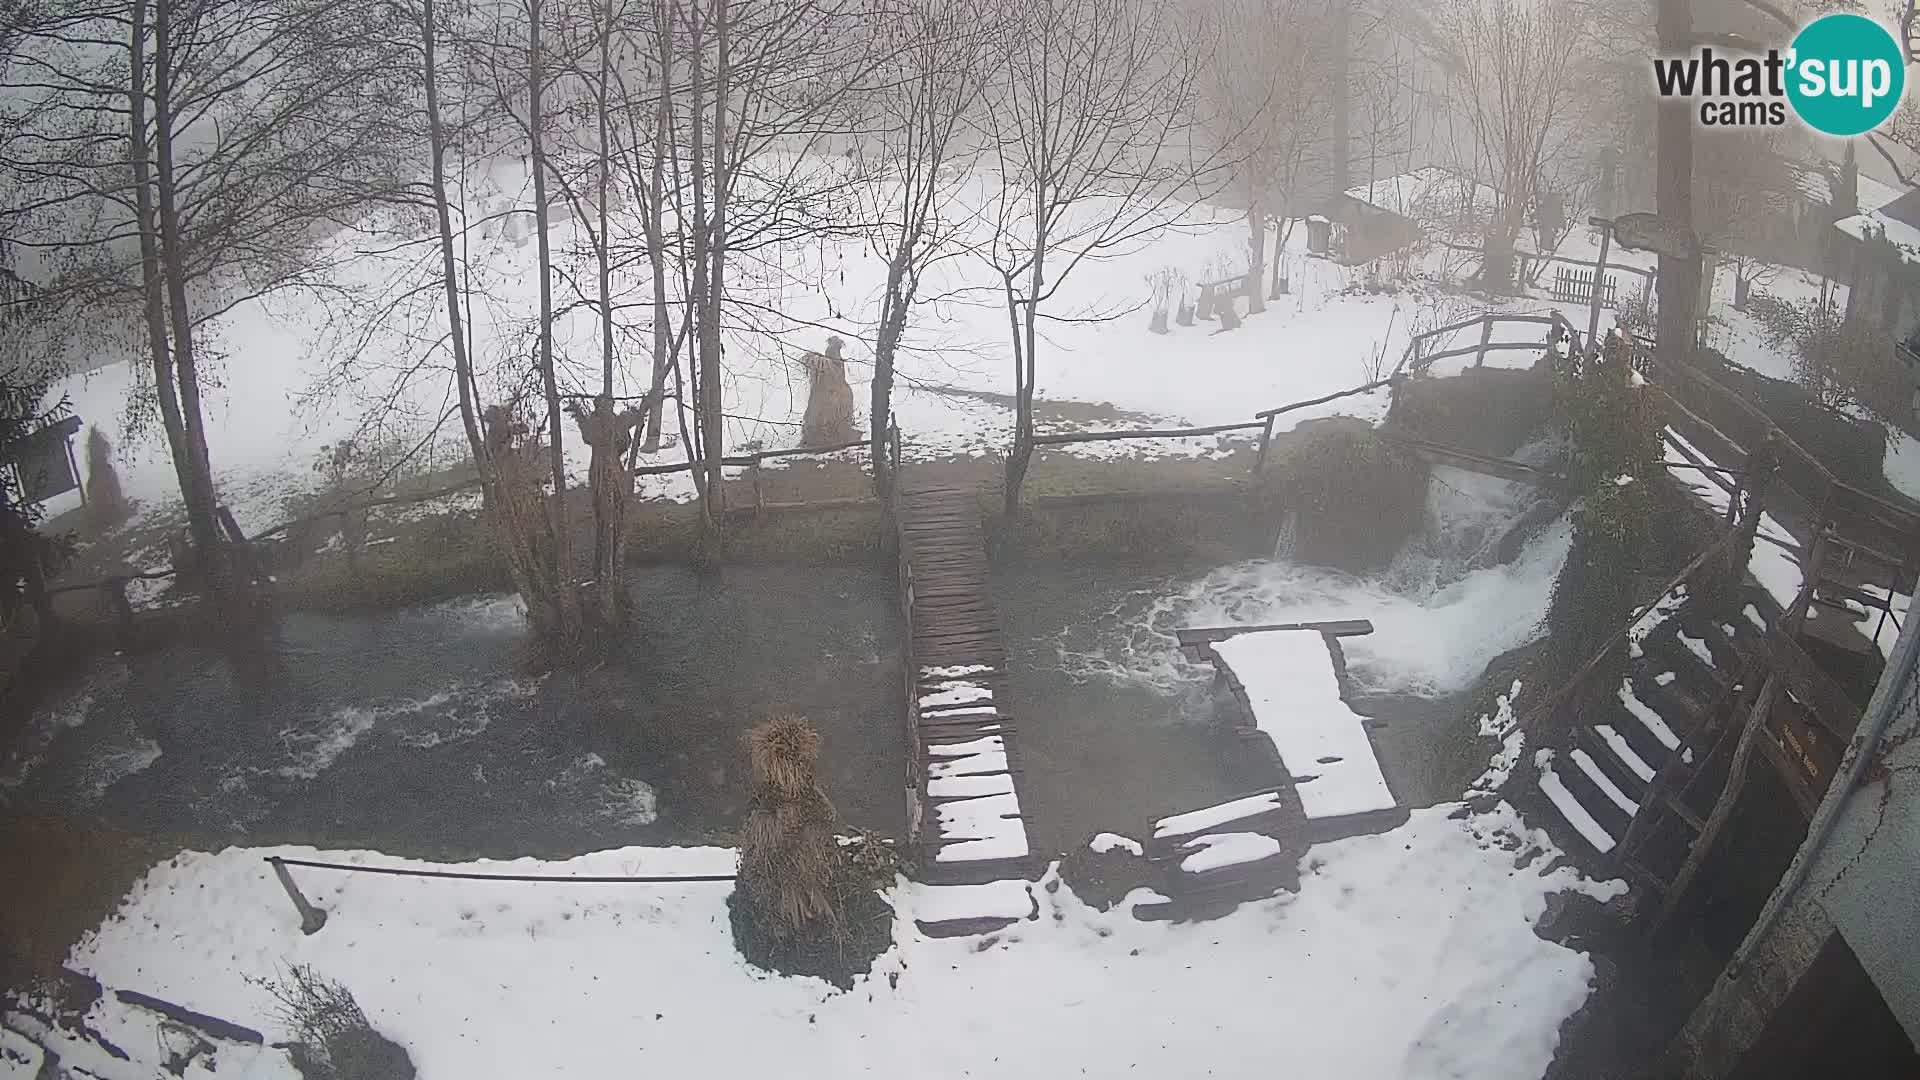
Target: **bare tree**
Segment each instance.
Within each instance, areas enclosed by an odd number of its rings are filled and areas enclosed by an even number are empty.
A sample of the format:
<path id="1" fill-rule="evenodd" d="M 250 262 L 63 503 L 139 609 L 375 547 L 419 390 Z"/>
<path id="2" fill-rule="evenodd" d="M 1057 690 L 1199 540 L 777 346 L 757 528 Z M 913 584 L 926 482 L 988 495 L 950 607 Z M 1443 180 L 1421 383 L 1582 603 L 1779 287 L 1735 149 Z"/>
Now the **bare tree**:
<path id="1" fill-rule="evenodd" d="M 994 235 L 985 254 L 998 275 L 1009 325 L 1016 389 L 1015 439 L 1008 457 L 1004 496 L 1007 513 L 1015 514 L 1033 449 L 1035 385 L 1041 321 L 1065 317 L 1048 309 L 1074 271 L 1170 224 L 1181 201 L 1196 194 L 1196 181 L 1212 180 L 1227 161 L 1225 153 L 1201 154 L 1187 137 L 1196 102 L 1202 64 L 1197 50 L 1176 31 L 1169 9 L 1150 0 L 1062 0 L 1022 8 L 1016 25 L 1008 26 L 997 84 L 987 95 L 1001 188 L 993 204 Z"/>
<path id="2" fill-rule="evenodd" d="M 1462 171 L 1489 185 L 1490 215 L 1483 236 L 1482 281 L 1488 289 L 1505 289 L 1512 281 L 1515 245 L 1537 195 L 1547 186 L 1554 161 L 1571 144 L 1580 99 L 1575 85 L 1578 30 L 1575 10 L 1564 0 L 1451 0 L 1440 21 L 1451 71 L 1451 115 L 1467 128 L 1455 145 L 1466 154 Z"/>
<path id="3" fill-rule="evenodd" d="M 891 487 L 885 444 L 897 350 L 905 335 L 910 313 L 919 296 L 923 272 L 935 261 L 960 250 L 959 241 L 971 224 L 955 206 L 974 159 L 968 124 L 983 91 L 991 49 L 989 8 L 975 0 L 922 0 L 883 24 L 883 61 L 878 74 L 876 130 L 870 138 L 874 160 L 869 169 L 874 219 L 880 223 L 873 245 L 888 266 L 875 343 L 869 439 L 877 489 L 884 495 Z"/>
<path id="4" fill-rule="evenodd" d="M 3 212 L 20 243 L 40 254 L 41 297 L 81 321 L 97 321 L 138 297 L 161 422 L 166 429 L 195 550 L 217 589 L 225 583 L 213 472 L 207 444 L 205 390 L 212 324 L 241 302 L 279 289 L 315 285 L 324 272 L 316 247 L 328 232 L 362 215 L 368 207 L 402 198 L 391 123 L 397 85 L 388 38 L 389 11 L 376 0 L 256 4 L 235 0 L 57 0 L 18 12 L 22 51 L 4 75 L 10 137 L 0 166 L 13 181 Z"/>
<path id="5" fill-rule="evenodd" d="M 1211 27 L 1214 34 L 1207 79 L 1202 82 L 1211 137 L 1228 150 L 1234 163 L 1232 187 L 1247 207 L 1249 313 L 1265 310 L 1261 290 L 1267 262 L 1267 233 L 1270 220 L 1280 224 L 1273 290 L 1277 295 L 1281 281 L 1280 262 L 1309 147 L 1326 136 L 1336 95 L 1316 69 L 1315 58 L 1330 34 L 1323 0 L 1224 0 Z"/>

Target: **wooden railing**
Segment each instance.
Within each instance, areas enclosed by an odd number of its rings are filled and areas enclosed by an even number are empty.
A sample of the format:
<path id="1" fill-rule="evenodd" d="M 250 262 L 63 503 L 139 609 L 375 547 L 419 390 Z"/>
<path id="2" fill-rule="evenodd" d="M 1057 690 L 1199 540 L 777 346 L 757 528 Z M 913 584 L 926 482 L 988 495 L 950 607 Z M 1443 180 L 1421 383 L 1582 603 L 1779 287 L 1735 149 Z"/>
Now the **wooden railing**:
<path id="1" fill-rule="evenodd" d="M 1411 370 L 1415 374 L 1424 373 L 1435 361 L 1473 354 L 1476 367 L 1483 367 L 1487 352 L 1540 349 L 1553 346 L 1564 334 L 1578 350 L 1581 335 L 1560 313 L 1552 312 L 1543 315 L 1490 312 L 1418 334 L 1412 338 L 1395 372 Z M 1492 340 L 1494 327 L 1501 324 L 1542 325 L 1550 327 L 1546 341 L 1496 342 Z M 1428 353 L 1428 343 L 1476 326 L 1482 330 L 1478 344 Z"/>

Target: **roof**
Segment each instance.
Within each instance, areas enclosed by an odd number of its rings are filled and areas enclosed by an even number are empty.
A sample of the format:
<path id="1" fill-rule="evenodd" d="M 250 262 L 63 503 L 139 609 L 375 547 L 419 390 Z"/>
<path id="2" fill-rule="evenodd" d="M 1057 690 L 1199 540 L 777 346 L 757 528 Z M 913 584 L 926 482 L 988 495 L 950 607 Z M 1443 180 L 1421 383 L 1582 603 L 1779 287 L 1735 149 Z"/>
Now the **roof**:
<path id="1" fill-rule="evenodd" d="M 1791 166 L 1796 173 L 1797 185 L 1802 194 L 1812 201 L 1829 205 L 1833 202 L 1832 187 L 1839 174 L 1839 168 L 1829 163 L 1815 165 L 1795 164 Z M 1871 213 L 1902 197 L 1906 192 L 1905 188 L 1887 184 L 1864 174 L 1858 174 L 1856 192 L 1858 209 L 1861 214 Z"/>
<path id="2" fill-rule="evenodd" d="M 1430 167 L 1382 178 L 1348 189 L 1345 194 L 1356 201 L 1426 224 L 1450 224 L 1465 216 L 1461 211 L 1471 206 L 1476 212 L 1475 217 L 1484 220 L 1498 204 L 1499 192 L 1493 186 L 1441 167 Z"/>
<path id="3" fill-rule="evenodd" d="M 1835 227 L 1850 236 L 1864 240 L 1869 233 L 1882 234 L 1899 249 L 1905 262 L 1920 263 L 1920 189 L 1914 189 L 1869 212 L 1854 215 L 1836 222 Z"/>

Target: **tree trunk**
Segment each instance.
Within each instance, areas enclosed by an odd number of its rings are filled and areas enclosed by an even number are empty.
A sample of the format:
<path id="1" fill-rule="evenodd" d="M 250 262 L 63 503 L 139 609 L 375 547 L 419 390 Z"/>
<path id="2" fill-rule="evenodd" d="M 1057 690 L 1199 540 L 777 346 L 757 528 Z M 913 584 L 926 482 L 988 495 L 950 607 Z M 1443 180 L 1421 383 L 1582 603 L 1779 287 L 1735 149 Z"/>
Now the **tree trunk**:
<path id="1" fill-rule="evenodd" d="M 705 63 L 701 13 L 696 7 L 690 15 L 691 77 L 689 91 L 690 139 L 689 143 L 694 204 L 693 240 L 694 252 L 691 294 L 687 300 L 694 336 L 690 351 L 695 366 L 690 376 L 695 384 L 695 423 L 697 472 L 702 476 L 702 527 L 708 541 L 717 547 L 720 534 L 720 501 L 723 496 L 720 456 L 712 448 L 724 445 L 717 434 L 719 409 L 709 407 L 708 366 L 718 366 L 711 345 L 719 336 L 707 333 L 711 315 L 707 299 L 711 286 L 711 222 L 707 213 L 707 164 L 705 134 Z M 717 387 L 717 370 L 713 382 Z"/>
<path id="2" fill-rule="evenodd" d="M 904 237 L 890 264 L 874 355 L 874 375 L 871 390 L 870 433 L 870 455 L 873 465 L 877 495 L 884 498 L 891 493 L 895 478 L 890 474 L 886 445 L 891 409 L 891 394 L 897 346 L 903 335 L 907 316 L 908 299 L 903 295 L 907 264 L 913 257 L 913 240 Z"/>
<path id="3" fill-rule="evenodd" d="M 461 419 L 475 466 L 484 486 L 492 483 L 491 471 L 480 430 L 471 359 L 466 349 L 455 250 L 445 178 L 445 145 L 437 86 L 437 45 L 434 0 L 423 0 L 423 39 L 425 98 L 430 144 L 430 182 L 435 208 L 446 302 Z"/>
<path id="4" fill-rule="evenodd" d="M 1694 119 L 1684 98 L 1670 98 L 1659 102 L 1656 123 L 1657 172 L 1656 208 L 1659 216 L 1671 225 L 1692 228 L 1692 144 Z M 1694 309 L 1698 294 L 1698 258 L 1680 258 L 1663 254 L 1658 257 L 1656 284 L 1658 307 L 1656 350 L 1661 363 L 1685 363 L 1691 358 L 1694 332 Z M 1657 15 L 1657 41 L 1664 55 L 1680 55 L 1688 48 L 1691 31 L 1689 0 L 1659 0 Z"/>
<path id="5" fill-rule="evenodd" d="M 722 342 L 720 322 L 723 302 L 727 199 L 729 183 L 725 122 L 729 84 L 729 34 L 727 0 L 714 0 L 713 11 L 716 51 L 713 92 L 711 216 L 707 246 L 710 265 L 704 298 L 706 311 L 701 323 L 700 397 L 703 416 L 702 430 L 710 496 L 719 494 L 723 485 L 724 429 L 721 380 Z M 709 516 L 715 548 L 720 543 L 720 515 L 716 512 Z"/>
<path id="6" fill-rule="evenodd" d="M 1248 315 L 1264 312 L 1266 305 L 1261 290 L 1266 258 L 1266 219 L 1261 210 L 1261 201 L 1256 197 L 1250 197 L 1247 215 L 1250 255 L 1247 279 Z"/>
<path id="7" fill-rule="evenodd" d="M 578 631 L 578 599 L 574 592 L 570 525 L 566 510 L 567 495 L 564 456 L 564 417 L 557 384 L 552 347 L 552 318 L 551 257 L 542 110 L 542 97 L 544 76 L 541 35 L 542 0 L 528 0 L 529 31 L 528 50 L 528 119 L 540 279 L 538 360 L 546 402 L 549 464 L 553 491 L 548 503 L 551 538 L 551 579 L 557 592 L 555 599 L 563 639 L 571 639 Z"/>
<path id="8" fill-rule="evenodd" d="M 151 148 L 147 131 L 146 108 L 146 0 L 135 0 L 132 6 L 131 71 L 129 102 L 130 157 L 134 178 L 145 319 L 154 375 L 156 399 L 184 504 L 197 505 L 198 476 L 194 470 L 178 396 L 171 346 L 168 340 L 165 288 L 160 265 L 159 234 L 152 187 Z"/>
<path id="9" fill-rule="evenodd" d="M 1350 89 L 1351 17 L 1348 0 L 1333 0 L 1332 59 L 1329 81 L 1332 108 L 1331 125 L 1331 194 L 1338 196 L 1351 187 L 1349 153 L 1350 123 Z"/>
<path id="10" fill-rule="evenodd" d="M 609 145 L 608 85 L 612 75 L 611 53 L 612 19 L 611 0 L 602 0 L 597 91 L 598 161 L 595 251 L 602 333 L 602 389 L 594 408 L 595 430 L 590 433 L 590 473 L 595 524 L 595 620 L 599 633 L 610 634 L 618 630 L 624 610 L 623 565 L 624 514 L 631 491 L 631 477 L 623 465 L 628 418 L 614 409 L 614 335 L 609 248 L 607 189 L 612 160 Z"/>
<path id="11" fill-rule="evenodd" d="M 186 285 L 187 275 L 173 166 L 172 93 L 171 0 L 155 0 L 154 93 L 156 172 L 160 233 L 160 270 L 165 281 L 172 335 L 174 373 L 178 382 L 183 444 L 194 481 L 191 490 L 183 491 L 191 536 L 199 564 L 217 593 L 228 585 L 219 532 L 193 340 L 193 330 Z"/>
<path id="12" fill-rule="evenodd" d="M 671 5 L 663 3 L 656 6 L 656 39 L 658 43 L 659 80 L 656 89 L 655 124 L 645 226 L 653 281 L 653 371 L 647 399 L 643 451 L 651 453 L 659 449 L 664 410 L 664 385 L 673 361 L 671 345 L 671 319 L 668 305 L 664 232 L 661 219 L 665 206 L 665 167 L 669 138 L 672 58 Z"/>

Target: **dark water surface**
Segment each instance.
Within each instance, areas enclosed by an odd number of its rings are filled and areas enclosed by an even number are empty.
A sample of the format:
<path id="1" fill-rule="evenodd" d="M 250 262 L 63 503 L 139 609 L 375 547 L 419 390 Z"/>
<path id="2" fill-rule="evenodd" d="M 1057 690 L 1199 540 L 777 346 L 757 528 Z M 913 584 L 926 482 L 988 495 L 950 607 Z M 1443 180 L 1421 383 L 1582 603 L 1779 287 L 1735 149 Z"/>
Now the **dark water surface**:
<path id="1" fill-rule="evenodd" d="M 740 565 L 706 582 L 676 568 L 637 568 L 629 574 L 638 630 L 616 658 L 594 671 L 527 678 L 518 673 L 525 628 L 511 598 L 483 597 L 391 613 L 345 617 L 287 615 L 273 640 L 242 656 L 187 646 L 99 662 L 81 684 L 44 702 L 0 761 L 0 798 L 24 810 L 96 814 L 133 831 L 176 835 L 197 846 L 288 841 L 431 857 L 558 855 L 624 844 L 722 839 L 744 815 L 743 730 L 776 711 L 804 715 L 823 733 L 823 784 L 848 822 L 896 834 L 903 825 L 899 625 L 890 577 L 860 569 Z"/>

